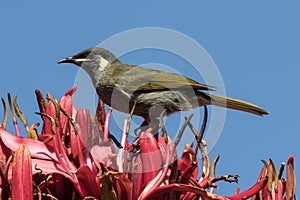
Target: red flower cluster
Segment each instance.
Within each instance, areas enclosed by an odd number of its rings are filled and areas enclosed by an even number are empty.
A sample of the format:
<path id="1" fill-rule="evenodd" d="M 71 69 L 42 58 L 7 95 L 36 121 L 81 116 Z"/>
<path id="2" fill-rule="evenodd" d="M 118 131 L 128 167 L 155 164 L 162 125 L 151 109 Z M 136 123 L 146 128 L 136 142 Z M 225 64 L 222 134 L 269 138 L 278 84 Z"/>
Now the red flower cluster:
<path id="1" fill-rule="evenodd" d="M 0 126 L 0 194 L 2 199 L 99 199 L 112 200 L 116 199 L 129 200 L 138 199 L 142 200 L 149 199 L 201 199 L 205 200 L 212 199 L 245 199 L 249 198 L 266 200 L 295 199 L 295 192 L 296 184 L 293 161 L 293 156 L 289 157 L 286 166 L 286 178 L 282 179 L 283 164 L 278 173 L 272 161 L 266 162 L 256 183 L 249 189 L 240 193 L 238 188 L 233 196 L 223 196 L 213 193 L 217 181 L 237 182 L 238 175 L 215 176 L 215 166 L 218 158 L 211 165 L 201 135 L 194 130 L 188 119 L 183 127 L 188 125 L 194 132 L 197 142 L 195 150 L 188 144 L 180 159 L 177 159 L 176 147 L 178 140 L 173 143 L 165 131 L 157 140 L 153 135 L 150 130 L 142 131 L 131 145 L 128 141 L 128 130 L 129 124 L 126 120 L 120 144 L 108 131 L 111 109 L 105 114 L 104 106 L 100 99 L 95 119 L 94 120 L 88 110 L 73 108 L 72 95 L 77 87 L 73 87 L 58 101 L 48 93 L 46 102 L 40 92 L 36 91 L 41 117 L 43 121 L 42 131 L 39 135 L 37 129 L 38 124 L 33 124 L 30 128 L 14 97 L 13 101 L 8 98 L 15 129 L 16 136 L 6 131 L 7 116 L 8 110 L 5 102 L 2 98 L 4 106 L 4 119 Z M 25 126 L 28 138 L 21 137 L 15 114 L 19 117 Z M 200 148 L 202 160 L 197 161 L 197 155 Z M 202 174 L 199 179 L 199 169 Z M 201 161 L 202 166 L 198 167 Z M 117 145 L 120 149 L 116 150 Z"/>

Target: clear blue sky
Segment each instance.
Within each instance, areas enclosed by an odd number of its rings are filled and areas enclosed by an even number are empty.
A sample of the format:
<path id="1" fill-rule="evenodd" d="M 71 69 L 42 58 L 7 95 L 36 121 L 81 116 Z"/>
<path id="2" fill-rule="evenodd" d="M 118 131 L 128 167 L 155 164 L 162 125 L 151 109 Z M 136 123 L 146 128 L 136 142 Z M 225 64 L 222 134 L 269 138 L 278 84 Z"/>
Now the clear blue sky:
<path id="1" fill-rule="evenodd" d="M 38 87 L 45 95 L 48 91 L 58 98 L 73 85 L 78 68 L 71 66 L 55 64 L 59 59 L 73 54 L 82 49 L 96 45 L 111 36 L 128 29 L 152 26 L 173 29 L 189 36 L 202 45 L 215 62 L 222 76 L 225 86 L 227 95 L 250 101 L 257 104 L 270 111 L 271 115 L 262 118 L 239 112 L 231 111 L 227 112 L 225 124 L 221 135 L 216 145 L 210 153 L 210 158 L 220 153 L 221 157 L 217 171 L 217 175 L 235 173 L 240 174 L 240 184 L 243 190 L 249 187 L 255 182 L 260 170 L 263 165 L 260 160 L 272 158 L 278 167 L 291 154 L 295 155 L 297 171 L 300 165 L 299 154 L 300 95 L 299 88 L 300 82 L 299 77 L 300 15 L 299 11 L 300 3 L 292 0 L 287 2 L 279 1 L 226 1 L 194 3 L 190 2 L 175 3 L 174 1 L 130 1 L 114 3 L 110 1 L 94 1 L 82 2 L 68 1 L 42 2 L 34 0 L 20 3 L 4 1 L 0 3 L 0 19 L 1 23 L 0 42 L 1 77 L 0 82 L 0 97 L 6 97 L 6 92 L 17 93 L 20 106 L 31 124 L 41 119 L 33 114 L 38 109 L 35 99 L 34 90 Z M 149 62 L 160 62 L 153 59 L 148 55 L 132 54 L 121 61 L 137 64 Z M 232 194 L 236 185 L 231 183 L 230 187 L 222 184 L 220 192 L 228 195 Z M 186 71 L 185 76 L 190 74 L 187 66 Z M 164 60 L 163 62 L 172 63 L 172 61 Z M 167 55 L 165 59 L 171 59 Z"/>

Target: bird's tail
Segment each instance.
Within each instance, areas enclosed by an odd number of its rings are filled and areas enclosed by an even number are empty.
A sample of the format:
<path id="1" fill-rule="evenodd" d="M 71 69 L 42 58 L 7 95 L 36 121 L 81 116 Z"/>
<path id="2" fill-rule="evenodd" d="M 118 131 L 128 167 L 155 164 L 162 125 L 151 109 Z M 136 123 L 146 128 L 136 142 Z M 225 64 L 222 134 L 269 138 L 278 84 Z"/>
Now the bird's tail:
<path id="1" fill-rule="evenodd" d="M 207 94 L 208 97 L 210 101 L 209 104 L 228 108 L 238 110 L 247 112 L 262 116 L 263 115 L 268 115 L 269 113 L 269 112 L 251 103 L 237 99 L 222 96 L 210 95 L 212 94 Z"/>

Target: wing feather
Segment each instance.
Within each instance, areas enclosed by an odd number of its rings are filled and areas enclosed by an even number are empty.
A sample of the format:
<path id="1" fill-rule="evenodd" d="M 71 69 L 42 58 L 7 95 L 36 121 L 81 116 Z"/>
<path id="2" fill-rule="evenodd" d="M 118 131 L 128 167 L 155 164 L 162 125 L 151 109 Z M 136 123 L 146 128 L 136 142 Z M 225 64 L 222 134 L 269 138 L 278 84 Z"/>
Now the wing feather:
<path id="1" fill-rule="evenodd" d="M 158 91 L 180 89 L 188 88 L 192 87 L 195 90 L 205 90 L 214 91 L 215 87 L 203 84 L 182 75 L 177 74 L 168 72 L 164 72 L 157 70 L 136 66 L 122 64 L 122 67 L 113 67 L 118 70 L 113 70 L 108 73 L 112 73 L 109 77 L 115 77 L 115 81 L 120 89 L 130 92 L 141 92 L 141 93 L 145 92 Z"/>

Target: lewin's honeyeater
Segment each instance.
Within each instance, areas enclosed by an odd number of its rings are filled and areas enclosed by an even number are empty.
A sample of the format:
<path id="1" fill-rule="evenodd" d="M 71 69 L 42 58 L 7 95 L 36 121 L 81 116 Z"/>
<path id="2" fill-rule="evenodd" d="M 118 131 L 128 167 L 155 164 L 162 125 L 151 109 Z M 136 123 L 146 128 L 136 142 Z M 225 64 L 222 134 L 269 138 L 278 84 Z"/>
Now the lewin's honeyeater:
<path id="1" fill-rule="evenodd" d="M 164 109 L 167 116 L 175 112 L 187 110 L 206 105 L 214 105 L 252 113 L 258 115 L 267 115 L 267 111 L 253 104 L 237 99 L 214 95 L 207 92 L 214 90 L 214 87 L 199 83 L 196 81 L 182 75 L 163 71 L 156 70 L 129 64 L 124 64 L 115 57 L 112 53 L 105 49 L 101 48 L 88 48 L 78 53 L 73 56 L 62 59 L 57 63 L 72 63 L 84 69 L 89 75 L 96 89 L 97 93 L 104 103 L 115 109 L 129 114 L 134 104 L 135 106 L 133 113 L 135 115 L 141 116 L 148 122 L 160 116 Z"/>

